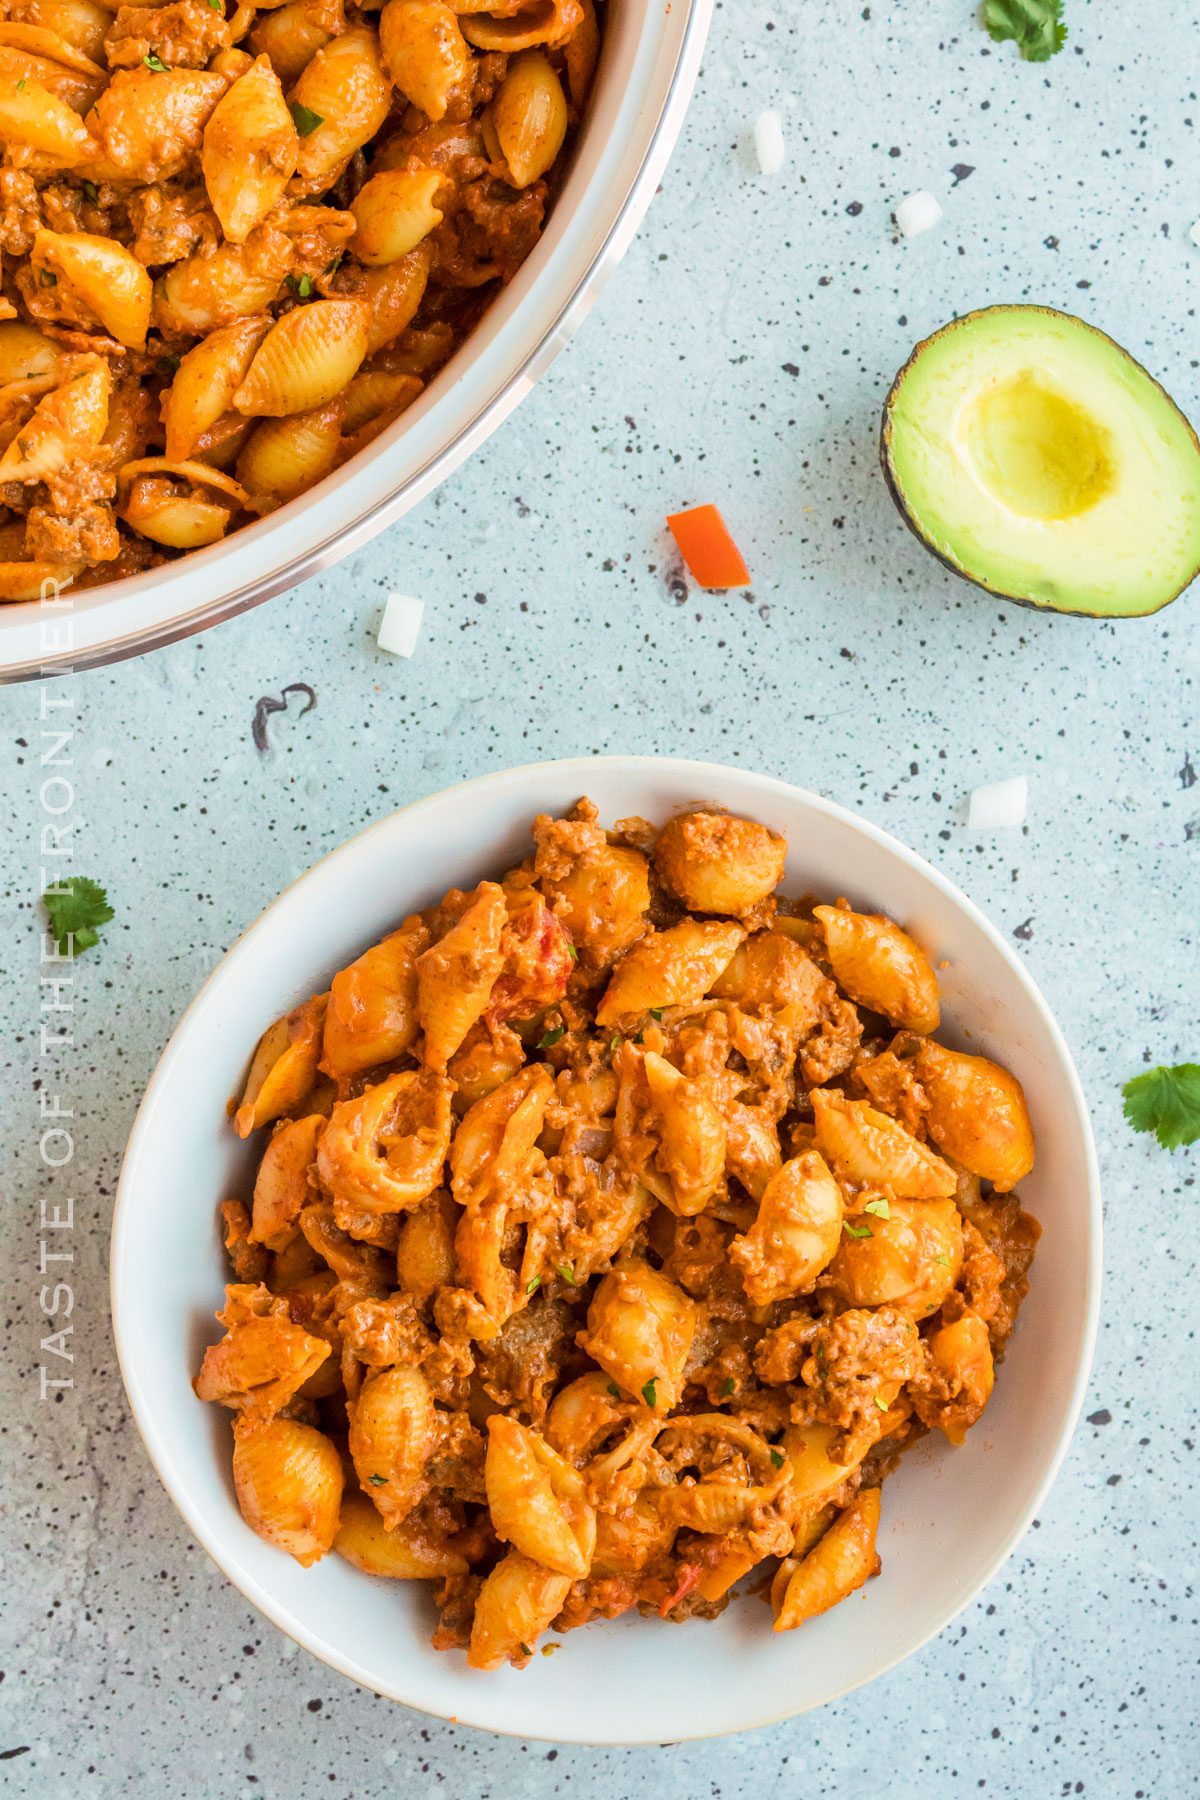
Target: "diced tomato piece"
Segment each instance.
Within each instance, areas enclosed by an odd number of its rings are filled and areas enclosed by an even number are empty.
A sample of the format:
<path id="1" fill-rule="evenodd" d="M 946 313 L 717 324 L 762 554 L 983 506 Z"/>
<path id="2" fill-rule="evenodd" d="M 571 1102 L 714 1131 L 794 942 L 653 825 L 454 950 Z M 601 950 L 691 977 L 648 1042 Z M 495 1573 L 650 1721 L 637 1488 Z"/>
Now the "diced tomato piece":
<path id="1" fill-rule="evenodd" d="M 704 589 L 725 589 L 750 585 L 750 577 L 746 564 L 733 540 L 717 507 L 710 503 L 667 516 L 667 524 L 693 577 Z"/>

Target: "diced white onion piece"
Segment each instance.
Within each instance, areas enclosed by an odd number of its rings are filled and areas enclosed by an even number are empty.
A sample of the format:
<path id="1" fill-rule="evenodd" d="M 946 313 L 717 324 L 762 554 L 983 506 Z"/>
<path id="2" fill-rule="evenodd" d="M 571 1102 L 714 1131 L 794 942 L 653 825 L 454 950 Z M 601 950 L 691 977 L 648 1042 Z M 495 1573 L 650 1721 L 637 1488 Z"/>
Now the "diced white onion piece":
<path id="1" fill-rule="evenodd" d="M 389 594 L 377 638 L 380 650 L 409 659 L 415 650 L 424 611 L 424 603 L 418 599 L 398 594 Z"/>
<path id="2" fill-rule="evenodd" d="M 777 173 L 783 165 L 785 154 L 785 146 L 780 117 L 775 110 L 766 110 L 758 118 L 754 127 L 754 141 L 757 158 L 761 172 L 770 175 Z"/>
<path id="3" fill-rule="evenodd" d="M 1194 244 L 1200 247 L 1200 220 L 1196 220 L 1190 228 L 1188 233 L 1189 237 Z"/>
<path id="4" fill-rule="evenodd" d="M 903 236 L 912 237 L 930 229 L 941 221 L 944 213 L 937 199 L 928 191 L 920 190 L 905 197 L 895 208 L 896 225 Z"/>
<path id="5" fill-rule="evenodd" d="M 1028 785 L 1026 777 L 1020 776 L 1008 780 L 975 788 L 970 794 L 969 827 L 973 829 L 988 830 L 1018 827 L 1024 823 L 1027 809 Z"/>

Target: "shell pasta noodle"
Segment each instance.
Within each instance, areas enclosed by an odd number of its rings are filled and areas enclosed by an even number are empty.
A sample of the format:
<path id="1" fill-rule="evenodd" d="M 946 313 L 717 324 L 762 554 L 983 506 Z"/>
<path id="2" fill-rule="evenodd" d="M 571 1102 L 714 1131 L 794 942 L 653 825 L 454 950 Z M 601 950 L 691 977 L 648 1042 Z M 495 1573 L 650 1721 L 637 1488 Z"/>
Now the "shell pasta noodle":
<path id="1" fill-rule="evenodd" d="M 589 96 L 601 40 L 594 0 L 395 0 L 359 9 L 340 0 L 183 0 L 111 7 L 97 0 L 5 0 L 0 49 L 0 601 L 38 599 L 45 582 L 88 587 L 141 571 L 218 540 L 304 494 L 394 423 L 463 342 L 536 244 Z"/>
<path id="2" fill-rule="evenodd" d="M 657 828 L 634 817 L 607 831 L 584 799 L 565 818 L 536 817 L 524 862 L 407 917 L 261 1037 L 231 1121 L 258 1158 L 253 1187 L 221 1204 L 232 1277 L 195 1389 L 234 1412 L 234 1486 L 247 1525 L 306 1566 L 335 1553 L 371 1577 L 433 1581 L 440 1618 L 432 1642 L 484 1670 L 527 1665 L 541 1636 L 635 1609 L 673 1621 L 715 1617 L 750 1572 L 782 1632 L 823 1614 L 877 1575 L 881 1487 L 908 1447 L 935 1430 L 956 1447 L 982 1415 L 1025 1292 L 1039 1230 L 1016 1196 L 1035 1154 L 1021 1085 L 1000 1064 L 941 1044 L 937 979 L 925 950 L 894 920 L 779 890 L 788 846 L 758 821 L 693 809 Z"/>

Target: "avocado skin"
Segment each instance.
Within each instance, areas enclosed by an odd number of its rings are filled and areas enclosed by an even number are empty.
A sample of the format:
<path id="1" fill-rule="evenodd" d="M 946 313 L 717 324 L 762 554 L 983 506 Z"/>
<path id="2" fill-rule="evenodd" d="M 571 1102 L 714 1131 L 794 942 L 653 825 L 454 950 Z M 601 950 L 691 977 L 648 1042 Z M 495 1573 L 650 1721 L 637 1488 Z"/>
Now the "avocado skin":
<path id="1" fill-rule="evenodd" d="M 969 572 L 930 540 L 910 510 L 891 463 L 892 405 L 909 372 L 928 346 L 948 331 L 993 313 L 1035 313 L 1067 320 L 1104 339 L 1124 357 L 1133 363 L 1181 416 L 1200 455 L 1200 437 L 1164 387 L 1109 334 L 1065 311 L 1040 305 L 999 303 L 960 316 L 919 342 L 896 375 L 883 404 L 879 442 L 880 463 L 889 494 L 904 523 L 921 544 L 944 568 L 991 596 L 1042 614 L 1050 612 L 1067 617 L 1118 622 L 1152 616 L 1177 599 L 1195 581 L 1197 572 L 1156 605 L 1137 613 L 1114 614 L 1077 607 L 1059 607 L 1012 594 Z"/>

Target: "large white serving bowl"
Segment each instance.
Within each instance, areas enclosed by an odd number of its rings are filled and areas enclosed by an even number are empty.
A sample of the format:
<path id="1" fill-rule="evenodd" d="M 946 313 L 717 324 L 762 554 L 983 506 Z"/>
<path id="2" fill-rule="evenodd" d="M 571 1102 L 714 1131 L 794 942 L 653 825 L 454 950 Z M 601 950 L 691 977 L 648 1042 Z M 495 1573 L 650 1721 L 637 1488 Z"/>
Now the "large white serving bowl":
<path id="1" fill-rule="evenodd" d="M 736 1731 L 797 1714 L 872 1679 L 938 1633 L 990 1580 L 1026 1530 L 1061 1461 L 1081 1403 L 1091 1358 L 1099 1293 L 1100 1227 L 1098 1177 L 1085 1102 L 1063 1037 L 1023 965 L 969 899 L 907 847 L 833 804 L 781 781 L 707 763 L 643 757 L 569 759 L 488 776 L 419 801 L 349 841 L 282 894 L 224 958 L 177 1027 L 146 1094 L 131 1137 L 120 1185 L 112 1246 L 112 1301 L 118 1353 L 134 1414 L 158 1472 L 193 1534 L 250 1601 L 313 1654 L 369 1688 L 427 1712 L 507 1734 L 588 1743 L 666 1742 Z M 1023 1081 L 1037 1134 L 1037 1164 L 1021 1195 L 1043 1226 L 1029 1294 L 985 1417 L 958 1450 L 931 1434 L 884 1487 L 881 1576 L 833 1612 L 777 1638 L 762 1600 L 741 1595 L 717 1621 L 676 1625 L 629 1615 L 568 1634 L 556 1655 L 498 1675 L 469 1671 L 461 1653 L 434 1653 L 428 1641 L 435 1614 L 425 1585 L 370 1579 L 333 1555 L 307 1571 L 259 1539 L 241 1519 L 231 1483 L 229 1414 L 195 1399 L 190 1383 L 215 1327 L 226 1271 L 216 1223 L 220 1200 L 249 1193 L 254 1152 L 235 1137 L 225 1114 L 260 1032 L 413 909 L 503 871 L 529 851 L 528 824 L 539 811 L 560 812 L 586 792 L 606 823 L 637 813 L 657 822 L 695 801 L 756 817 L 788 837 L 787 890 L 840 896 L 903 921 L 939 964 L 945 1041 L 999 1058 Z"/>
<path id="2" fill-rule="evenodd" d="M 532 387 L 578 326 L 631 241 L 666 166 L 687 110 L 712 12 L 713 0 L 606 0 L 604 41 L 596 82 L 569 174 L 537 246 L 470 338 L 412 407 L 368 449 L 303 497 L 223 542 L 135 577 L 75 593 L 70 610 L 28 603 L 0 606 L 0 681 L 31 678 L 51 669 L 105 664 L 193 634 L 312 576 L 361 546 L 432 491 L 493 431 Z"/>

